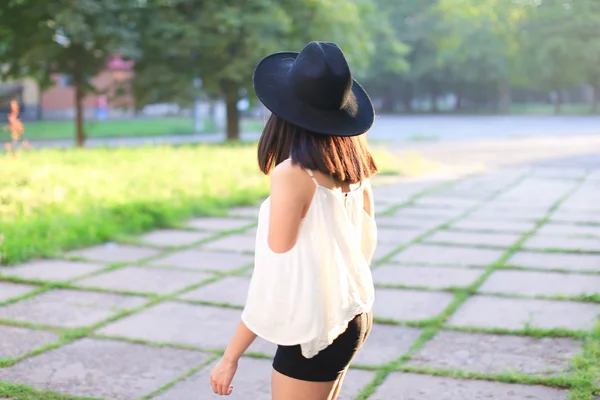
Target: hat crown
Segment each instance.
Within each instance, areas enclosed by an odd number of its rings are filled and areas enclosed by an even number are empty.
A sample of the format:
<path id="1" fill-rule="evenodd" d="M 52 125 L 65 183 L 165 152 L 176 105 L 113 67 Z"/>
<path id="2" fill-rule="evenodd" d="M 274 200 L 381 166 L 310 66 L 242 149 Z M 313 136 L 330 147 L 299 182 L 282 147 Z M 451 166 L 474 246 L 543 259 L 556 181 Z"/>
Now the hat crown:
<path id="1" fill-rule="evenodd" d="M 311 42 L 300 52 L 290 68 L 288 77 L 292 87 L 299 99 L 305 103 L 315 108 L 325 110 L 339 110 L 344 106 L 351 92 L 353 81 L 349 67 L 342 51 L 337 44 L 325 42 Z"/>

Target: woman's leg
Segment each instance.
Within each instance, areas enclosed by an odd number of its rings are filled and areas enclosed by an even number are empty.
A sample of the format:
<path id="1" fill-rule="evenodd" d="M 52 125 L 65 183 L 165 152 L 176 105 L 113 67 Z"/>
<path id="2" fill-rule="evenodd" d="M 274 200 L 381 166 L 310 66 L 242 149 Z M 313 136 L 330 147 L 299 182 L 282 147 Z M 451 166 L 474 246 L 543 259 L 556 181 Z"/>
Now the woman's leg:
<path id="1" fill-rule="evenodd" d="M 340 376 L 336 382 L 331 396 L 330 400 L 337 400 L 338 397 L 340 393 L 343 383 L 345 377 L 348 369 L 347 367 L 340 375 Z"/>
<path id="2" fill-rule="evenodd" d="M 338 381 L 326 382 L 313 382 L 300 380 L 289 377 L 273 370 L 272 375 L 272 400 L 331 400 L 335 398 L 332 396 Z"/>

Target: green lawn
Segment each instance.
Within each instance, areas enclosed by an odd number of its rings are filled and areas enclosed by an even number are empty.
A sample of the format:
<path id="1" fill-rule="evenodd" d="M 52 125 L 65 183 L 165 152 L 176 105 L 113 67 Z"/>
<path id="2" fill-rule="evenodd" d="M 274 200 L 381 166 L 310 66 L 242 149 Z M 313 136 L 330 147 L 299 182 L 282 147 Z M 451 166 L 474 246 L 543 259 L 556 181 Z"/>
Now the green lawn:
<path id="1" fill-rule="evenodd" d="M 165 117 L 163 118 L 153 118 L 99 121 L 89 121 L 85 123 L 86 137 L 117 137 L 140 136 L 161 136 L 175 134 L 193 134 L 193 122 L 192 118 L 176 117 Z M 74 138 L 75 134 L 75 126 L 73 121 L 37 121 L 37 122 L 24 122 L 25 132 L 22 138 L 31 140 L 40 139 L 51 139 Z M 262 121 L 252 120 L 243 120 L 241 124 L 242 131 L 261 131 L 263 125 Z M 217 130 L 212 122 L 206 121 L 202 132 L 211 133 Z M 4 136 L 2 141 L 8 139 L 9 132 L 0 132 Z"/>
<path id="2" fill-rule="evenodd" d="M 121 235 L 142 233 L 153 228 L 173 226 L 185 219 L 197 215 L 219 214 L 229 206 L 254 203 L 268 193 L 269 181 L 257 168 L 255 145 L 204 145 L 172 147 L 171 146 L 107 149 L 43 150 L 20 153 L 16 159 L 5 154 L 0 156 L 0 264 L 10 264 L 40 256 L 50 256 L 61 251 L 117 239 Z M 397 172 L 399 168 L 398 160 L 382 149 L 375 152 L 383 173 Z"/>
<path id="3" fill-rule="evenodd" d="M 554 106 L 551 104 L 513 104 L 510 108 L 510 114 L 523 115 L 554 115 Z M 585 104 L 563 104 L 561 107 L 561 113 L 558 115 L 583 115 L 592 113 L 589 105 Z"/>

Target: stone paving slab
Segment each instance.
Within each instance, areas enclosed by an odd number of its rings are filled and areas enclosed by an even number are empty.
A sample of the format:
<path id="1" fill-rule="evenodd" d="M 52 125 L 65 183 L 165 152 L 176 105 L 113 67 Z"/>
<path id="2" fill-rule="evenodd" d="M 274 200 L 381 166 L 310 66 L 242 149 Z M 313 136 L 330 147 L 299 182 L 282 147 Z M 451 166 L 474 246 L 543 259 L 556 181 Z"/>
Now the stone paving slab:
<path id="1" fill-rule="evenodd" d="M 490 209 L 499 208 L 504 211 L 509 211 L 515 208 L 520 214 L 531 210 L 536 215 L 546 215 L 555 204 L 557 199 L 553 197 L 548 197 L 538 198 L 530 202 L 522 198 L 505 198 L 499 197 L 487 204 L 487 208 Z"/>
<path id="2" fill-rule="evenodd" d="M 552 329 L 559 328 L 573 330 L 589 330 L 594 327 L 598 313 L 600 313 L 600 305 L 587 303 L 564 301 L 496 297 L 478 295 L 469 298 L 451 317 L 448 322 L 449 326 L 489 328 L 500 328 L 516 330 L 524 329 L 528 326 L 545 329 Z"/>
<path id="3" fill-rule="evenodd" d="M 576 181 L 561 180 L 542 178 L 529 178 L 522 181 L 517 185 L 502 193 L 498 198 L 499 200 L 511 198 L 517 200 L 526 200 L 522 204 L 541 204 L 550 204 L 565 195 L 577 185 Z"/>
<path id="4" fill-rule="evenodd" d="M 545 224 L 537 231 L 538 235 L 545 236 L 581 237 L 593 237 L 600 238 L 600 226 L 588 225 L 574 225 L 570 224 L 548 223 Z"/>
<path id="5" fill-rule="evenodd" d="M 24 279 L 50 281 L 54 282 L 61 281 L 68 281 L 97 271 L 106 267 L 102 265 L 81 262 L 61 260 L 38 260 L 14 267 L 0 268 L 0 274 L 7 276 L 18 277 Z"/>
<path id="6" fill-rule="evenodd" d="M 575 212 L 571 210 L 559 210 L 550 216 L 550 221 L 555 221 L 563 223 L 590 224 L 600 225 L 600 213 L 588 212 Z"/>
<path id="7" fill-rule="evenodd" d="M 555 178 L 580 179 L 584 177 L 587 171 L 581 168 L 559 168 L 545 167 L 533 171 L 532 176 L 536 177 Z"/>
<path id="8" fill-rule="evenodd" d="M 388 256 L 391 252 L 395 251 L 399 246 L 392 244 L 380 243 L 382 244 L 378 244 L 374 252 L 373 257 L 373 261 L 376 261 Z"/>
<path id="9" fill-rule="evenodd" d="M 31 285 L 25 284 L 21 284 L 5 282 L 0 281 L 0 302 L 4 302 L 12 299 L 18 297 L 22 296 L 36 289 L 38 287 Z"/>
<path id="10" fill-rule="evenodd" d="M 421 229 L 410 228 L 406 229 L 393 229 L 382 227 L 384 228 L 378 228 L 377 237 L 378 235 L 378 245 L 385 244 L 391 244 L 397 247 L 401 245 L 409 243 L 422 234 L 425 230 Z"/>
<path id="11" fill-rule="evenodd" d="M 187 226 L 196 229 L 214 232 L 221 232 L 240 229 L 251 225 L 256 222 L 254 219 L 248 218 L 239 218 L 217 217 L 204 217 L 190 220 L 186 225 Z"/>
<path id="12" fill-rule="evenodd" d="M 110 324 L 96 332 L 105 335 L 145 340 L 155 342 L 192 345 L 204 348 L 225 348 L 240 320 L 241 310 L 212 306 L 197 305 L 175 302 L 164 302 Z"/>
<path id="13" fill-rule="evenodd" d="M 455 287 L 465 287 L 471 284 L 483 274 L 483 269 L 456 268 L 450 267 L 416 266 L 402 266 L 394 264 L 387 264 L 374 268 L 372 272 L 374 283 L 384 285 L 397 285 L 421 287 L 425 287 L 439 289 Z"/>
<path id="14" fill-rule="evenodd" d="M 584 275 L 568 273 L 540 272 L 530 271 L 497 270 L 487 279 L 479 289 L 480 293 L 489 293 L 512 294 L 532 296 L 542 295 L 549 296 L 557 296 L 561 295 L 574 296 L 586 294 L 590 295 L 596 293 L 600 293 L 600 275 Z"/>
<path id="15" fill-rule="evenodd" d="M 534 211 L 533 209 L 520 209 L 510 208 L 490 207 L 492 206 L 482 208 L 469 214 L 469 218 L 485 221 L 507 220 L 522 221 L 537 221 L 545 217 L 547 213 L 545 210 Z"/>
<path id="16" fill-rule="evenodd" d="M 271 400 L 271 380 L 272 366 L 270 360 L 248 358 L 244 357 L 239 361 L 238 370 L 232 384 L 234 391 L 227 398 L 243 400 Z M 195 374 L 155 397 L 152 400 L 184 400 L 196 398 L 201 399 L 218 399 L 223 397 L 213 394 L 208 383 L 211 371 L 216 361 L 203 368 Z M 349 370 L 347 375 L 338 400 L 353 400 L 363 387 L 367 385 L 375 376 L 374 372 L 369 371 Z"/>
<path id="17" fill-rule="evenodd" d="M 451 225 L 451 228 L 472 231 L 491 232 L 514 233 L 522 234 L 536 227 L 534 222 L 518 221 L 484 221 L 470 217 L 456 222 Z"/>
<path id="18" fill-rule="evenodd" d="M 543 269 L 557 269 L 571 271 L 600 271 L 600 255 L 592 254 L 578 254 L 556 253 L 546 253 L 526 251 L 519 251 L 509 258 L 505 264 L 514 266 Z"/>
<path id="19" fill-rule="evenodd" d="M 452 301 L 454 297 L 452 294 L 444 292 L 434 292 L 398 289 L 393 289 L 377 288 L 375 295 L 377 299 L 374 305 L 373 312 L 374 316 L 378 318 L 391 319 L 397 321 L 416 321 L 434 318 L 440 314 Z"/>
<path id="20" fill-rule="evenodd" d="M 525 399 L 532 400 L 567 400 L 567 391 L 543 386 L 532 385 L 512 384 L 479 380 L 460 380 L 452 378 L 398 372 L 389 375 L 369 400 L 390 400 L 394 399 L 411 400 L 504 400 L 512 399 L 517 400 Z"/>
<path id="21" fill-rule="evenodd" d="M 172 253 L 164 257 L 152 261 L 148 264 L 158 266 L 167 266 L 200 270 L 226 272 L 241 268 L 250 264 L 254 261 L 253 255 L 226 252 L 202 250 L 200 249 L 189 249 Z"/>
<path id="22" fill-rule="evenodd" d="M 115 315 L 121 310 L 135 308 L 142 305 L 148 300 L 144 297 L 119 295 L 115 294 L 61 289 L 56 289 L 0 308 L 0 318 L 23 322 L 35 323 L 50 326 L 75 328 L 88 326 L 102 321 Z"/>
<path id="23" fill-rule="evenodd" d="M 426 264 L 449 265 L 474 266 L 486 266 L 498 260 L 503 255 L 504 250 L 463 247 L 455 246 L 440 246 L 432 245 L 418 244 L 409 247 L 393 257 L 393 261 L 409 264 L 419 263 Z"/>
<path id="24" fill-rule="evenodd" d="M 146 293 L 165 294 L 171 293 L 201 282 L 211 277 L 211 275 L 197 272 L 132 266 L 128 266 L 83 279 L 76 282 L 77 286 L 105 289 L 115 291 Z"/>
<path id="25" fill-rule="evenodd" d="M 499 233 L 483 233 L 481 232 L 475 233 L 447 230 L 440 230 L 425 239 L 425 242 L 429 243 L 446 244 L 451 244 L 469 246 L 485 246 L 505 248 L 511 247 L 520 237 L 520 234 Z"/>
<path id="26" fill-rule="evenodd" d="M 587 238 L 570 238 L 535 235 L 529 239 L 523 244 L 523 248 L 527 249 L 542 250 L 560 250 L 581 251 L 600 252 L 600 238 L 589 239 Z"/>
<path id="27" fill-rule="evenodd" d="M 145 235 L 140 238 L 143 242 L 157 246 L 163 247 L 180 246 L 187 246 L 212 236 L 212 233 L 204 232 L 182 230 L 168 229 L 156 230 Z"/>
<path id="28" fill-rule="evenodd" d="M 234 252 L 244 252 L 253 253 L 256 245 L 256 236 L 243 233 L 230 235 L 202 244 L 199 248 L 205 249 Z"/>
<path id="29" fill-rule="evenodd" d="M 458 210 L 451 208 L 444 208 L 422 207 L 409 206 L 398 209 L 393 215 L 399 218 L 416 218 L 429 219 L 440 220 L 449 219 L 459 216 L 462 210 Z"/>
<path id="30" fill-rule="evenodd" d="M 246 277 L 238 276 L 230 276 L 208 284 L 186 293 L 180 296 L 181 299 L 192 300 L 196 300 L 208 302 L 234 305 L 241 306 L 245 306 L 250 279 Z"/>
<path id="31" fill-rule="evenodd" d="M 185 373 L 192 368 L 206 361 L 209 357 L 202 352 L 162 347 L 156 347 L 108 340 L 82 339 L 56 349 L 25 360 L 11 367 L 0 370 L 0 381 L 5 380 L 22 383 L 40 390 L 49 390 L 78 396 L 99 397 L 115 399 L 135 399 L 154 391 Z"/>
<path id="32" fill-rule="evenodd" d="M 41 347 L 50 343 L 58 341 L 59 337 L 54 333 L 12 326 L 0 325 L 0 360 L 4 358 L 16 358 L 24 355 L 37 348 Z"/>
<path id="33" fill-rule="evenodd" d="M 436 217 L 428 218 L 424 218 L 420 216 L 413 216 L 407 215 L 399 217 L 400 216 L 380 216 L 376 215 L 375 218 L 378 228 L 385 227 L 416 228 L 427 230 L 434 228 L 446 222 L 449 218 L 442 218 Z"/>
<path id="34" fill-rule="evenodd" d="M 411 181 L 413 182 L 400 180 L 397 184 L 385 185 L 378 185 L 373 187 L 374 198 L 379 199 L 387 199 L 400 203 L 408 199 L 413 196 L 437 185 L 437 182 Z"/>
<path id="35" fill-rule="evenodd" d="M 396 203 L 395 202 L 391 202 L 387 200 L 383 201 L 375 200 L 374 205 L 375 214 L 378 215 L 382 213 L 386 212 L 396 205 Z"/>
<path id="36" fill-rule="evenodd" d="M 416 328 L 379 324 L 374 324 L 367 340 L 355 357 L 353 361 L 353 365 L 369 366 L 380 366 L 396 360 L 409 351 L 410 347 L 420 336 L 421 330 Z"/>
<path id="37" fill-rule="evenodd" d="M 157 256 L 160 252 L 159 250 L 130 245 L 111 243 L 109 244 L 101 245 L 79 250 L 68 253 L 69 256 L 78 256 L 92 261 L 96 261 L 108 263 L 125 262 L 136 262 L 151 257 Z"/>
<path id="38" fill-rule="evenodd" d="M 258 217 L 259 212 L 260 208 L 259 206 L 243 206 L 241 207 L 236 207 L 229 209 L 228 214 L 232 216 L 245 217 L 249 217 L 253 219 L 257 219 Z"/>
<path id="39" fill-rule="evenodd" d="M 422 207 L 435 207 L 452 208 L 461 210 L 465 210 L 478 204 L 480 202 L 477 200 L 473 200 L 461 198 L 456 198 L 439 196 L 435 195 L 431 195 L 419 199 L 415 202 L 415 206 Z"/>
<path id="40" fill-rule="evenodd" d="M 581 343 L 571 338 L 537 338 L 518 336 L 442 331 L 418 350 L 407 364 L 410 366 L 431 367 L 439 369 L 452 369 L 485 374 L 495 374 L 517 372 L 529 375 L 554 376 L 564 373 L 568 370 L 570 359 L 581 351 Z"/>

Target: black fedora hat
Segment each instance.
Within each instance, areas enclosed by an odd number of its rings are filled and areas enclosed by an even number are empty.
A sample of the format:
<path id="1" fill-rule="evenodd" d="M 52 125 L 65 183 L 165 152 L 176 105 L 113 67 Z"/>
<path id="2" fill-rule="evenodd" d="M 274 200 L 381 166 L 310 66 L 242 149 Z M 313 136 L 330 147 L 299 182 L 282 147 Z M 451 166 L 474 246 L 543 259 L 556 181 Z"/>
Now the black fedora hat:
<path id="1" fill-rule="evenodd" d="M 315 133 L 333 136 L 353 136 L 362 134 L 369 130 L 374 121 L 375 115 L 372 103 L 367 93 L 352 77 L 348 64 L 342 51 L 337 44 L 325 42 L 311 42 L 300 52 L 280 52 L 269 55 L 258 63 L 253 76 L 254 88 L 259 100 L 272 112 L 286 121 Z"/>

